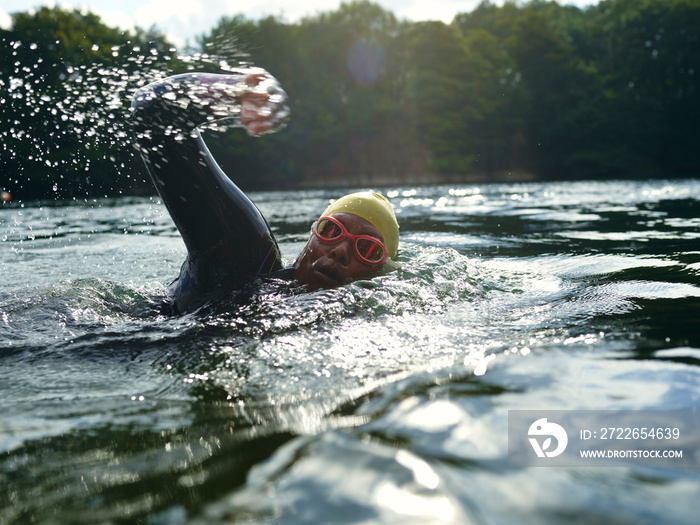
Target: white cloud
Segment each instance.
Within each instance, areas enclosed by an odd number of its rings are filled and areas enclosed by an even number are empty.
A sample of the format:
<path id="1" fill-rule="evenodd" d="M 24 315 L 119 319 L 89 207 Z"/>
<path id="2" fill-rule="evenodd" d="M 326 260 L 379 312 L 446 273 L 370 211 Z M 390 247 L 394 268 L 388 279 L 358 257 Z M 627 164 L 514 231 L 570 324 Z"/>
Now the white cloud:
<path id="1" fill-rule="evenodd" d="M 134 31 L 137 24 L 135 22 L 133 17 L 121 11 L 111 10 L 113 11 L 105 11 L 98 9 L 90 9 L 93 13 L 99 16 L 104 24 L 110 27 L 115 27 L 121 29 L 121 30 Z"/>
<path id="2" fill-rule="evenodd" d="M 135 9 L 133 16 L 136 25 L 146 29 L 156 26 L 165 33 L 166 37 L 178 47 L 183 47 L 189 38 L 204 31 L 202 28 L 210 25 L 205 6 L 198 0 L 151 0 L 151 1 Z"/>
<path id="3" fill-rule="evenodd" d="M 200 0 L 151 0 L 151 1 L 137 8 L 134 12 L 134 18 L 139 26 L 146 27 L 165 22 L 185 25 L 191 22 L 192 18 L 199 19 L 204 18 L 205 8 Z"/>

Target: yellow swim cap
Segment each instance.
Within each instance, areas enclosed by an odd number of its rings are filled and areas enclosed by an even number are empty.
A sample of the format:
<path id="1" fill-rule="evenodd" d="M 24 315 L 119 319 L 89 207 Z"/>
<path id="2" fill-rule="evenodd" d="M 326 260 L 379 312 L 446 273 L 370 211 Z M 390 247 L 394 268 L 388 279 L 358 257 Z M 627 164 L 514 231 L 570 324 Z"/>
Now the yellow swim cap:
<path id="1" fill-rule="evenodd" d="M 388 199 L 382 195 L 374 192 L 360 192 L 346 195 L 335 201 L 323 212 L 322 216 L 329 216 L 336 213 L 348 213 L 356 215 L 368 221 L 379 231 L 382 236 L 390 258 L 394 258 L 398 250 L 399 238 L 399 226 L 392 205 Z"/>

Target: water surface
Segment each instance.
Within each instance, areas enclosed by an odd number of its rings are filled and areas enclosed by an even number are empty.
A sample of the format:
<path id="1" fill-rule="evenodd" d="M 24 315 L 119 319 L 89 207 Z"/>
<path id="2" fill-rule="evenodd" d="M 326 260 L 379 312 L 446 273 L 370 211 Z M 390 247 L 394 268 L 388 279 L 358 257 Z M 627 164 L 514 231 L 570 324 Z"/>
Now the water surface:
<path id="1" fill-rule="evenodd" d="M 398 271 L 337 289 L 297 295 L 267 284 L 245 301 L 174 318 L 158 314 L 158 306 L 185 256 L 184 246 L 165 209 L 155 198 L 12 204 L 0 209 L 0 523 L 110 523 L 122 521 L 156 523 L 475 523 L 479 524 L 602 523 L 697 523 L 700 480 L 697 469 L 619 468 L 510 468 L 507 462 L 507 413 L 514 409 L 697 409 L 700 405 L 700 218 L 700 180 L 508 184 L 388 188 L 402 227 Z M 311 223 L 338 191 L 260 192 L 251 196 L 269 220 L 289 264 L 306 241 Z"/>

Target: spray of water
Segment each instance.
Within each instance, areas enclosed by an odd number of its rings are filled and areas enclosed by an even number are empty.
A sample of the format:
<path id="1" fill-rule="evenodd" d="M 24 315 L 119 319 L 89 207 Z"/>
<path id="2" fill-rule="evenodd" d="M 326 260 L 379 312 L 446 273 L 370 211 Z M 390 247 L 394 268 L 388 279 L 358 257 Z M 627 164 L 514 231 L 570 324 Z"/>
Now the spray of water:
<path id="1" fill-rule="evenodd" d="M 79 52 L 63 53 L 70 45 L 71 34 L 47 43 L 46 39 L 34 41 L 23 40 L 15 33 L 0 34 L 4 57 L 0 62 L 0 112 L 6 124 L 0 128 L 0 201 L 41 199 L 55 200 L 69 198 L 80 201 L 90 196 L 111 196 L 123 193 L 150 192 L 152 188 L 133 146 L 129 110 L 132 95 L 138 88 L 172 74 L 193 71 L 226 72 L 246 64 L 233 39 L 213 43 L 219 53 L 180 53 L 161 39 L 150 41 L 144 38 L 125 38 L 123 43 L 111 45 L 95 44 L 81 48 Z"/>

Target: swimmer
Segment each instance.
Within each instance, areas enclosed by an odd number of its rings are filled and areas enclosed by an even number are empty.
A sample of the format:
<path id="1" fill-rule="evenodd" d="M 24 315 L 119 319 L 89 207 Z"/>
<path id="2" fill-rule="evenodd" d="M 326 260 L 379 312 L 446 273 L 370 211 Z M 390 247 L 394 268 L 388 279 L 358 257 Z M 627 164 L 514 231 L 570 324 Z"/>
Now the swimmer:
<path id="1" fill-rule="evenodd" d="M 200 127 L 224 119 L 232 119 L 254 137 L 283 129 L 289 119 L 286 94 L 277 81 L 262 69 L 237 69 L 230 74 L 191 73 L 169 77 L 139 89 L 133 97 L 132 114 L 137 147 L 159 194 L 181 235 L 187 249 L 187 257 L 177 278 L 171 286 L 173 309 L 176 313 L 192 311 L 205 304 L 225 297 L 245 283 L 257 277 L 269 275 L 292 279 L 310 291 L 338 286 L 356 280 L 374 276 L 396 256 L 399 239 L 399 228 L 391 203 L 379 193 L 364 192 L 347 195 L 332 203 L 313 224 L 309 239 L 291 269 L 283 269 L 279 249 L 268 223 L 257 208 L 221 169 L 209 151 L 201 136 Z"/>

